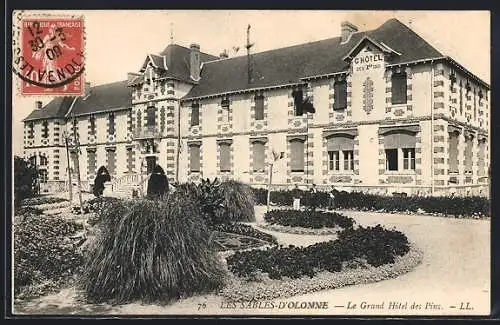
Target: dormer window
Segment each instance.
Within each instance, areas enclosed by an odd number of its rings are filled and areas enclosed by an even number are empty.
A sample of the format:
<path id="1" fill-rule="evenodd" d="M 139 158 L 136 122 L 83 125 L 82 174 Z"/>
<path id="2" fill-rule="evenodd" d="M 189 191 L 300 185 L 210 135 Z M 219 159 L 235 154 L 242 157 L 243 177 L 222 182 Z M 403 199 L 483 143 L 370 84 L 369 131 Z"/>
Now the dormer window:
<path id="1" fill-rule="evenodd" d="M 48 136 L 49 130 L 49 126 L 48 126 L 49 124 L 47 120 L 44 120 L 42 126 L 42 137 L 44 138 L 48 138 L 49 134 Z"/>
<path id="2" fill-rule="evenodd" d="M 30 139 L 34 137 L 34 122 L 32 121 L 28 123 L 28 138 Z"/>
<path id="3" fill-rule="evenodd" d="M 222 121 L 225 123 L 229 122 L 230 116 L 230 102 L 228 98 L 224 98 L 221 100 L 222 114 Z"/>
<path id="4" fill-rule="evenodd" d="M 303 91 L 299 89 L 300 90 L 295 90 L 292 92 L 292 96 L 294 100 L 294 116 L 302 116 L 303 114 L 302 106 L 303 98 Z"/>
<path id="5" fill-rule="evenodd" d="M 403 104 L 407 104 L 407 74 L 403 71 L 398 72 L 393 72 L 391 79 L 392 87 L 391 85 L 392 99 L 392 105 Z"/>
<path id="6" fill-rule="evenodd" d="M 199 104 L 197 103 L 193 103 L 191 107 L 191 126 L 198 126 L 199 124 Z"/>

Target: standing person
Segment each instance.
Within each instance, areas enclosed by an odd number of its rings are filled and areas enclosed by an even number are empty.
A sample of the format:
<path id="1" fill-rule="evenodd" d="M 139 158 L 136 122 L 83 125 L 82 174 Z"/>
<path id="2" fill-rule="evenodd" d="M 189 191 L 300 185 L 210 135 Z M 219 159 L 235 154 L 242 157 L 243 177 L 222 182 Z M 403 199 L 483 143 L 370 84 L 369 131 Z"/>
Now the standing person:
<path id="1" fill-rule="evenodd" d="M 296 210 L 300 210 L 300 199 L 301 193 L 300 189 L 299 189 L 297 184 L 295 184 L 295 186 L 293 190 L 292 189 L 293 201 L 293 209 Z"/>
<path id="2" fill-rule="evenodd" d="M 311 211 L 315 211 L 317 206 L 317 193 L 316 184 L 312 184 L 312 186 L 310 190 L 309 205 L 309 207 Z"/>
<path id="3" fill-rule="evenodd" d="M 331 190 L 329 193 L 329 201 L 328 210 L 334 210 L 335 208 L 335 195 L 337 191 L 336 190 L 334 186 L 333 187 L 332 185 Z"/>

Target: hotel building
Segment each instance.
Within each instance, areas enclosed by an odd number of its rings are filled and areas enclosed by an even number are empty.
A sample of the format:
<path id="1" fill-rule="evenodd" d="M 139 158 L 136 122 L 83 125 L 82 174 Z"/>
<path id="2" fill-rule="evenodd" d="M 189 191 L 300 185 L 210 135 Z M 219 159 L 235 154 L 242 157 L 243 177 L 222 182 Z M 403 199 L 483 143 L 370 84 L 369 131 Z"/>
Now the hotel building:
<path id="1" fill-rule="evenodd" d="M 374 30 L 360 31 L 351 23 L 343 21 L 339 37 L 230 58 L 225 53 L 215 56 L 202 52 L 199 45 L 193 44 L 188 48 L 171 43 L 160 54 L 148 54 L 138 72 L 128 74 L 127 80 L 92 87 L 87 83 L 83 97 L 59 97 L 42 107 L 38 102 L 36 108 L 24 121 L 24 156 L 38 166 L 43 191 L 66 191 L 68 164 L 73 171 L 77 160 L 84 186 L 89 187 L 99 166 L 105 166 L 112 176 L 113 190 L 129 192 L 134 185 L 143 184 L 156 163 L 162 166 L 171 182 L 198 181 L 203 178 L 233 178 L 255 186 L 267 185 L 274 151 L 283 158 L 274 162 L 272 179 L 274 188 L 315 185 L 347 190 L 387 194 L 395 192 L 424 195 L 489 195 L 489 132 L 490 86 L 453 59 L 440 52 L 400 21 L 392 18 Z M 301 103 L 306 99 L 314 105 L 315 113 L 303 111 Z M 78 148 L 70 136 L 67 152 L 65 135 L 77 135 Z"/>

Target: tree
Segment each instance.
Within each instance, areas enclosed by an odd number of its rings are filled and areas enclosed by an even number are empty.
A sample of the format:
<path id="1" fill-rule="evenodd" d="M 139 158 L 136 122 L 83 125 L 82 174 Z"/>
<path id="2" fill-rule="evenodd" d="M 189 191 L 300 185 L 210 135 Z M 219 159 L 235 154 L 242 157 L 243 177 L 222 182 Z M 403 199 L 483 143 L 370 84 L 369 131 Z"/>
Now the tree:
<path id="1" fill-rule="evenodd" d="M 273 169 L 274 163 L 278 161 L 279 160 L 284 158 L 284 152 L 278 153 L 276 151 L 272 150 L 273 158 L 269 165 L 270 165 L 269 180 L 267 190 L 267 212 L 269 212 L 270 208 L 270 197 L 272 182 Z"/>
<path id="2" fill-rule="evenodd" d="M 37 180 L 37 172 L 36 167 L 29 162 L 18 156 L 14 156 L 14 193 L 15 205 L 18 205 L 24 199 L 35 195 L 35 187 Z"/>

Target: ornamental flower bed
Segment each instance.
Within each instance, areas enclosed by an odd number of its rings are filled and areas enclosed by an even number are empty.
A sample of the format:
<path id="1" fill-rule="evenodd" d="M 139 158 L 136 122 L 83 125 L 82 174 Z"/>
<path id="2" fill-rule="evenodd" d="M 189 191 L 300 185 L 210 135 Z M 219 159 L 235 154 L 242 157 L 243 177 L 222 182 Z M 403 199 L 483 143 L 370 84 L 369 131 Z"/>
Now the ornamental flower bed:
<path id="1" fill-rule="evenodd" d="M 299 227 L 316 229 L 325 228 L 348 228 L 352 227 L 354 223 L 353 219 L 339 213 L 333 212 L 309 211 L 303 211 L 297 210 L 285 209 L 283 210 L 273 210 L 266 213 L 265 212 L 264 219 L 267 223 L 293 227 Z"/>
<path id="2" fill-rule="evenodd" d="M 259 239 L 267 242 L 271 244 L 277 244 L 277 239 L 271 235 L 258 230 L 253 227 L 249 225 L 237 223 L 231 223 L 229 224 L 224 224 L 216 225 L 213 230 L 221 232 L 231 233 L 238 234 Z"/>
<path id="3" fill-rule="evenodd" d="M 394 264 L 385 264 L 377 267 L 371 266 L 359 267 L 351 268 L 347 267 L 341 272 L 333 272 L 323 271 L 318 273 L 313 277 L 304 276 L 300 278 L 293 279 L 285 277 L 281 279 L 271 279 L 265 275 L 261 275 L 255 280 L 251 281 L 233 276 L 225 287 L 221 290 L 220 295 L 228 301 L 234 302 L 255 301 L 267 301 L 272 299 L 288 297 L 315 292 L 322 290 L 339 288 L 350 285 L 366 284 L 396 277 L 409 272 L 422 262 L 423 255 L 421 251 L 412 246 L 409 252 L 402 256 L 396 256 Z"/>
<path id="4" fill-rule="evenodd" d="M 14 231 L 14 292 L 16 298 L 32 298 L 43 294 L 51 288 L 56 288 L 71 279 L 74 274 L 78 273 L 83 262 L 83 257 L 75 246 L 77 242 L 73 237 L 77 231 L 83 229 L 82 225 L 53 216 L 39 215 L 33 218 L 28 218 L 24 221 L 15 224 Z"/>
<path id="5" fill-rule="evenodd" d="M 443 197 L 409 196 L 405 197 L 399 196 L 385 196 L 354 192 L 337 191 L 335 195 L 335 206 L 339 209 L 348 209 L 364 211 L 397 212 L 418 212 L 423 210 L 426 213 L 448 216 L 481 217 L 486 217 L 490 216 L 490 200 L 484 197 L 475 196 L 463 197 Z M 291 206 L 293 202 L 293 196 L 291 190 L 271 192 L 271 202 L 281 206 Z M 327 208 L 329 203 L 329 193 L 319 191 L 314 197 L 319 208 Z M 257 204 L 266 205 L 267 191 L 264 189 L 254 189 L 254 194 Z M 307 191 L 302 191 L 302 205 L 309 206 L 308 200 L 312 197 Z"/>
<path id="6" fill-rule="evenodd" d="M 63 202 L 67 202 L 68 200 L 63 198 L 55 197 L 43 196 L 39 196 L 41 197 L 36 197 L 24 199 L 21 203 L 22 205 L 29 206 L 46 204 L 50 204 Z"/>
<path id="7" fill-rule="evenodd" d="M 361 262 L 375 267 L 389 263 L 394 263 L 396 257 L 407 253 L 410 246 L 406 236 L 399 231 L 384 229 L 381 225 L 373 227 L 360 227 L 356 229 L 350 228 L 340 232 L 337 239 L 305 247 L 298 247 L 291 245 L 287 247 L 276 246 L 262 250 L 256 249 L 248 251 L 238 252 L 228 258 L 227 263 L 230 271 L 238 277 L 252 278 L 259 273 L 266 273 L 270 279 L 279 279 L 286 277 L 294 279 L 306 276 L 312 277 L 321 271 L 339 272 L 347 265 Z"/>

